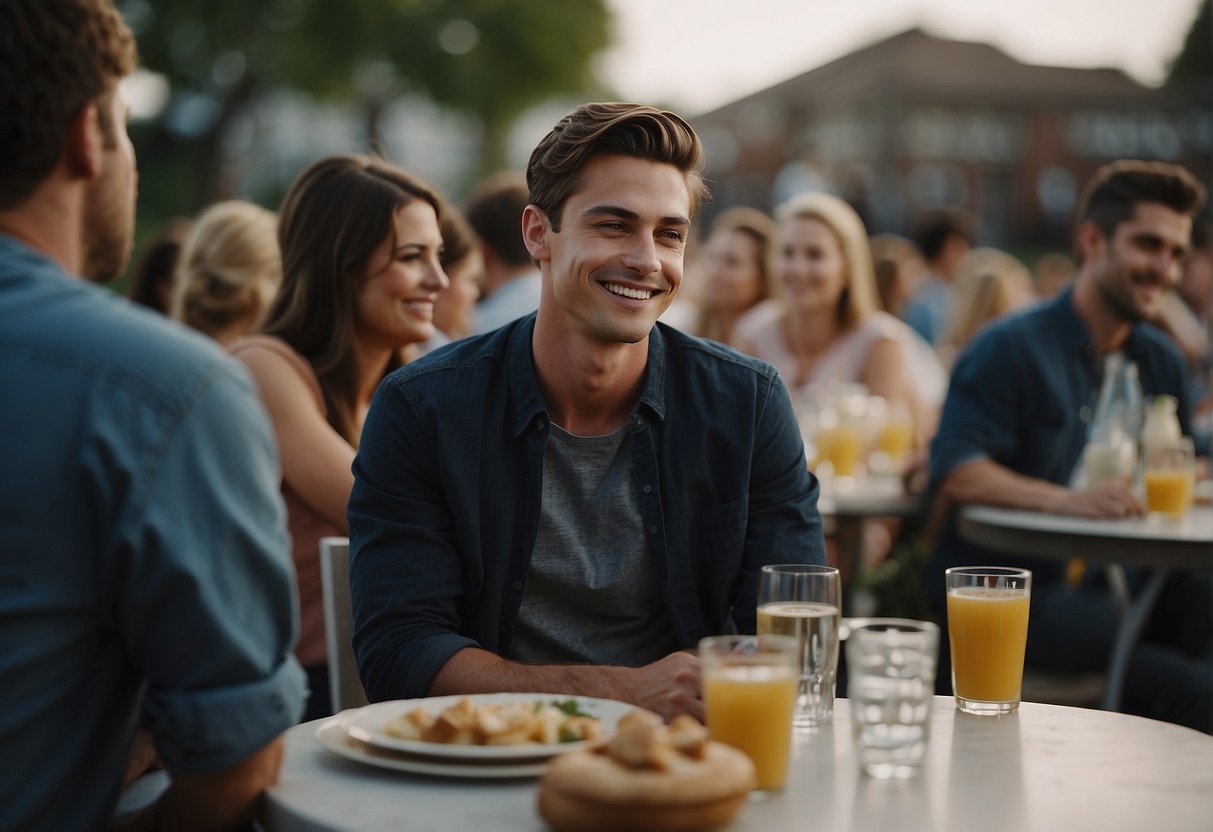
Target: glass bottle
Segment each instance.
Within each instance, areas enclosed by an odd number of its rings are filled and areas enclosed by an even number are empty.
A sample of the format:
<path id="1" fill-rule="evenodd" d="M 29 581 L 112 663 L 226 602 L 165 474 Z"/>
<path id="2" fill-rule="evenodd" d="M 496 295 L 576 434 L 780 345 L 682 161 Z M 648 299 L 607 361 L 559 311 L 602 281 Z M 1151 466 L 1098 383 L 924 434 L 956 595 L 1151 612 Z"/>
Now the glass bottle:
<path id="1" fill-rule="evenodd" d="M 1095 414 L 1083 453 L 1081 473 L 1076 473 L 1075 485 L 1089 487 L 1112 483 L 1130 485 L 1134 482 L 1138 453 L 1138 438 L 1143 423 L 1143 399 L 1136 363 L 1125 360 L 1122 353 L 1116 352 L 1105 356 L 1103 378 Z"/>

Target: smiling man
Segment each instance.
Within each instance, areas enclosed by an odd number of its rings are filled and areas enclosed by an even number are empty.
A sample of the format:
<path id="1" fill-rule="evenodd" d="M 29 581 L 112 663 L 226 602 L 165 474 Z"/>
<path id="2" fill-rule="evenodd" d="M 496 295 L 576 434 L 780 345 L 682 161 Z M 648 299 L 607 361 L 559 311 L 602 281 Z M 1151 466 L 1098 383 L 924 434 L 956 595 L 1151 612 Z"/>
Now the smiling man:
<path id="1" fill-rule="evenodd" d="M 620 698 L 670 716 L 684 711 L 703 718 L 697 659 L 688 650 L 707 634 L 754 630 L 758 571 L 768 561 L 823 562 L 817 493 L 787 394 L 770 366 L 655 323 L 679 291 L 689 222 L 704 195 L 700 141 L 682 118 L 646 106 L 590 103 L 565 116 L 534 150 L 528 168 L 529 203 L 520 224 L 523 240 L 541 272 L 542 290 L 538 312 L 486 335 L 461 342 L 398 371 L 382 384 L 365 423 L 349 509 L 356 654 L 371 700 L 455 693 L 536 691 Z"/>
<path id="2" fill-rule="evenodd" d="M 1162 332 L 1147 324 L 1166 289 L 1176 284 L 1188 247 L 1193 218 L 1204 201 L 1204 189 L 1186 169 L 1164 163 L 1120 161 L 1101 168 L 1086 187 L 1077 214 L 1075 250 L 1079 264 L 1074 285 L 1056 298 L 988 328 L 958 359 L 931 454 L 932 477 L 945 499 L 1092 517 L 1120 517 L 1144 512 L 1140 500 L 1126 486 L 1067 487 L 1086 441 L 1100 386 L 1101 357 L 1118 350 L 1138 365 L 1143 393 L 1175 395 L 1184 432 L 1192 435 L 1184 364 L 1177 350 Z M 1094 569 L 1080 586 L 1066 584 L 1063 563 L 1009 557 L 965 543 L 950 526 L 940 536 L 928 588 L 942 614 L 945 568 L 963 564 L 994 564 L 1029 567 L 1035 573 L 1026 662 L 1049 669 L 1105 669 L 1119 622 L 1119 611 Z M 1212 628 L 1207 577 L 1174 578 L 1169 596 L 1156 605 L 1170 620 L 1155 622 L 1132 656 L 1125 692 L 1125 710 L 1210 731 L 1213 712 L 1213 670 L 1208 663 L 1208 641 Z"/>

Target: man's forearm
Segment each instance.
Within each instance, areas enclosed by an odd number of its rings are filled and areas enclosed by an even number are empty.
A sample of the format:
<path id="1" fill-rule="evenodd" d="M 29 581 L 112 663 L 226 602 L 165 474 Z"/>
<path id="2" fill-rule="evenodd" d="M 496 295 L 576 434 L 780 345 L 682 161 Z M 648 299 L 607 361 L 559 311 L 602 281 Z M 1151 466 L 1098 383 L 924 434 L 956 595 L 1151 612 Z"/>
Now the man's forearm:
<path id="1" fill-rule="evenodd" d="M 979 459 L 962 465 L 952 471 L 944 480 L 940 491 L 954 503 L 979 503 L 1048 512 L 1057 510 L 1058 506 L 1069 494 L 1069 490 L 1057 484 L 1017 473 L 989 459 Z"/>
<path id="2" fill-rule="evenodd" d="M 156 802 L 138 814 L 121 820 L 114 825 L 114 832 L 152 832 L 156 830 L 180 830 L 184 832 L 215 832 L 240 828 L 251 821 L 259 799 L 266 788 L 276 782 L 282 759 L 283 740 L 279 737 L 230 769 L 213 775 L 173 775 L 173 784 Z"/>
<path id="3" fill-rule="evenodd" d="M 455 653 L 442 667 L 431 684 L 430 695 L 444 695 L 469 693 L 524 692 L 560 693 L 630 701 L 626 678 L 630 669 L 621 667 L 586 665 L 532 665 L 509 661 L 481 648 L 465 648 Z"/>
<path id="4" fill-rule="evenodd" d="M 509 661 L 478 648 L 466 648 L 454 654 L 437 674 L 430 690 L 432 695 L 487 693 L 505 691 L 568 694 L 618 700 L 656 712 L 668 721 L 678 714 L 687 713 L 702 721 L 704 716 L 698 658 L 690 651 L 678 651 L 642 667 L 625 667 L 582 665 L 528 665 Z"/>

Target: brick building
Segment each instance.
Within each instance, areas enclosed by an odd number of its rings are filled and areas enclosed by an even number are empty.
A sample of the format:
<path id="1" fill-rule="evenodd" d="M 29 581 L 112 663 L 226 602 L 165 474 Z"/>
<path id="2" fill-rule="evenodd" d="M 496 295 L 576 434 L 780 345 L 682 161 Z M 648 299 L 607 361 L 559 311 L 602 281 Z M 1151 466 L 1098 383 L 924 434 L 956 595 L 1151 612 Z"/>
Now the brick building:
<path id="1" fill-rule="evenodd" d="M 1022 64 L 990 45 L 942 39 L 915 28 L 879 42 L 816 69 L 691 120 L 708 147 L 714 204 L 704 209 L 705 221 L 718 209 L 739 203 L 770 208 L 800 189 L 824 188 L 853 201 L 873 231 L 904 232 L 911 218 L 923 207 L 945 204 L 963 205 L 981 218 L 981 241 L 1002 246 L 1054 244 L 1065 241 L 1072 207 L 1083 182 L 1099 165 L 1117 158 L 1161 159 L 1183 163 L 1205 182 L 1213 175 L 1213 107 L 1138 83 L 1118 70 L 1061 68 Z"/>

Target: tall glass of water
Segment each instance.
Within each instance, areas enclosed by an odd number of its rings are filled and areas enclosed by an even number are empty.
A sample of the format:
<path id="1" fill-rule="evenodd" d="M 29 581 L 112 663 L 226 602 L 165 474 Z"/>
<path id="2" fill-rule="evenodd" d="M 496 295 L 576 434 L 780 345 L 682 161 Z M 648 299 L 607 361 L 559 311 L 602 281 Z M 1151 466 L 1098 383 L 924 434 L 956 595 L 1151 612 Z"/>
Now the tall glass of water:
<path id="1" fill-rule="evenodd" d="M 840 582 L 838 568 L 804 564 L 778 564 L 763 566 L 758 590 L 757 633 L 791 636 L 798 641 L 797 655 L 800 675 L 793 723 L 800 728 L 815 726 L 832 719 L 839 647 L 840 599 Z"/>

